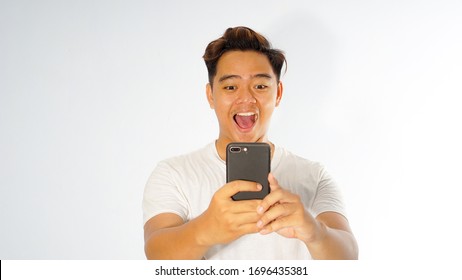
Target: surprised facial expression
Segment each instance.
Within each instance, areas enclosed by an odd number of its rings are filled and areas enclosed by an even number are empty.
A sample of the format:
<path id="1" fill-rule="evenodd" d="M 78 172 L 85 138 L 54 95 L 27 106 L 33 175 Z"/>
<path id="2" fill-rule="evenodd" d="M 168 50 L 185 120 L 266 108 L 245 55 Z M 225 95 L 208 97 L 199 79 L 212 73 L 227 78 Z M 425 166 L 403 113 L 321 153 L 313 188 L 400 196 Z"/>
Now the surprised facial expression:
<path id="1" fill-rule="evenodd" d="M 282 95 L 282 84 L 278 82 L 276 76 L 266 55 L 253 51 L 227 51 L 219 60 L 217 66 L 217 72 L 213 81 L 213 85 L 207 85 L 207 97 L 211 108 L 215 110 L 219 124 L 220 131 L 219 140 L 224 143 L 233 142 L 266 142 L 269 125 L 274 108 L 278 106 Z"/>

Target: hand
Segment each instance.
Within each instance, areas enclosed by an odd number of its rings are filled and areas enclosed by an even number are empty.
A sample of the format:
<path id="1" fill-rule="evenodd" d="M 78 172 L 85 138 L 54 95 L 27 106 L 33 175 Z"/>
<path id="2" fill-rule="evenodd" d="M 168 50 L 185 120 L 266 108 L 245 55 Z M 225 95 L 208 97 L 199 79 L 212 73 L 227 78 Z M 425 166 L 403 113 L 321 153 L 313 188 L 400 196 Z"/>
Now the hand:
<path id="1" fill-rule="evenodd" d="M 306 243 L 312 240 L 319 231 L 320 227 L 319 223 L 307 212 L 306 212 L 303 204 L 299 196 L 281 188 L 279 184 L 272 174 L 269 174 L 268 179 L 271 191 L 261 202 L 261 203 L 257 208 L 257 213 L 262 215 L 257 224 L 261 234 L 267 234 L 272 232 L 276 232 L 281 235 L 288 238 L 298 238 Z"/>
<path id="2" fill-rule="evenodd" d="M 244 181 L 234 181 L 225 185 L 216 192 L 211 200 L 208 208 L 200 217 L 203 230 L 201 230 L 200 243 L 206 246 L 212 246 L 216 244 L 226 244 L 246 234 L 257 233 L 259 229 L 256 224 L 260 217 L 255 210 L 260 202 L 259 200 L 253 200 L 235 201 L 230 197 L 241 191 L 260 191 L 262 186 L 254 182 Z"/>

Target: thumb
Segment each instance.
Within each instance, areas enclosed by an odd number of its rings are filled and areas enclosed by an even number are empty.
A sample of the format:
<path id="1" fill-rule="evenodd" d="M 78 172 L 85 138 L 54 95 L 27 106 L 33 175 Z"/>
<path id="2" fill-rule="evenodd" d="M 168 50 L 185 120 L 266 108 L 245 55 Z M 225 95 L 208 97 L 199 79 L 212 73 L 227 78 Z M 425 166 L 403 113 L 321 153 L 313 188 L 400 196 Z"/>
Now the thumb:
<path id="1" fill-rule="evenodd" d="M 268 183 L 269 181 L 271 191 L 274 191 L 280 189 L 280 188 L 279 184 L 277 180 L 272 174 L 273 173 L 269 173 L 268 178 Z"/>
<path id="2" fill-rule="evenodd" d="M 240 180 L 236 180 L 229 183 L 228 183 L 218 190 L 217 193 L 221 197 L 225 198 L 229 198 L 239 192 L 248 191 L 259 191 L 263 188 L 262 187 L 261 185 L 255 182 Z"/>

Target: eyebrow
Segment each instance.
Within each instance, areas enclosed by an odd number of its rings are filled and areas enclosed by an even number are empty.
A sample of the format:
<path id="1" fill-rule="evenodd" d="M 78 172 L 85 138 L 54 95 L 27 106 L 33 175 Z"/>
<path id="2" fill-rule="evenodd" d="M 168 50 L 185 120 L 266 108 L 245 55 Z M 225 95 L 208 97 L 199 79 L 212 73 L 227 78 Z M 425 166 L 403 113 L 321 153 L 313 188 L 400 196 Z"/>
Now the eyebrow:
<path id="1" fill-rule="evenodd" d="M 242 79 L 242 77 L 238 75 L 234 75 L 230 74 L 232 75 L 224 75 L 219 78 L 218 82 L 221 82 L 228 79 L 234 79 L 232 78 Z M 250 78 L 263 78 L 270 79 L 274 78 L 269 74 L 265 73 L 259 73 L 254 75 Z"/>

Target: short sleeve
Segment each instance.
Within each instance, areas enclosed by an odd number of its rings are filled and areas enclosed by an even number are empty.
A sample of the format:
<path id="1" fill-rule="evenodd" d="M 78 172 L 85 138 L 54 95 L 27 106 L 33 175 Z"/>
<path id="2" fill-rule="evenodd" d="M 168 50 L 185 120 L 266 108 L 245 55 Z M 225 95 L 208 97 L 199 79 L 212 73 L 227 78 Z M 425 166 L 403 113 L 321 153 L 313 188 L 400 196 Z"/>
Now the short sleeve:
<path id="1" fill-rule="evenodd" d="M 312 205 L 312 209 L 314 216 L 316 216 L 324 212 L 336 212 L 346 217 L 345 207 L 341 193 L 336 183 L 322 165 L 320 166 L 318 178 L 318 185 L 315 197 Z"/>
<path id="2" fill-rule="evenodd" d="M 148 220 L 157 215 L 163 213 L 173 213 L 179 215 L 183 220 L 187 220 L 188 212 L 187 202 L 184 195 L 180 189 L 178 182 L 176 182 L 175 170 L 166 162 L 160 162 L 156 167 L 150 176 L 145 187 L 142 206 L 143 210 L 143 223 L 145 224 Z"/>

